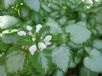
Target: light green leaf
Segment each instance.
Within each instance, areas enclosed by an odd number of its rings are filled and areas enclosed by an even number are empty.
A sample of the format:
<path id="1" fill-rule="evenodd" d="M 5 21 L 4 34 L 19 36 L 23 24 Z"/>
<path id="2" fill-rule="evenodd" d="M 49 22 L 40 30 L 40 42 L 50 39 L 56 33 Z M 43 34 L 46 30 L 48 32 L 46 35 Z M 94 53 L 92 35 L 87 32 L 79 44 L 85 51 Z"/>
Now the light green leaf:
<path id="1" fill-rule="evenodd" d="M 55 34 L 56 33 L 61 33 L 62 31 L 60 25 L 55 21 L 51 18 L 48 18 L 48 20 L 46 24 L 46 25 L 50 27 L 50 32 Z"/>
<path id="2" fill-rule="evenodd" d="M 75 24 L 69 25 L 66 27 L 66 32 L 70 33 L 70 37 L 71 41 L 77 44 L 78 44 L 82 43 L 86 41 L 91 37 L 91 33 L 90 30 L 87 29 L 86 24 L 87 23 L 81 21 Z"/>
<path id="3" fill-rule="evenodd" d="M 24 0 L 24 1 L 29 8 L 30 6 L 30 10 L 31 9 L 34 11 L 39 12 L 40 8 L 40 1 L 38 0 Z"/>
<path id="4" fill-rule="evenodd" d="M 102 56 L 100 52 L 96 49 L 93 49 L 89 51 L 89 56 L 88 56 L 84 58 L 84 66 L 90 70 L 96 72 L 102 72 Z"/>
<path id="5" fill-rule="evenodd" d="M 42 69 L 44 69 L 45 73 L 47 72 L 48 68 L 48 63 L 47 59 L 44 54 L 45 53 L 40 53 L 40 62 L 41 60 Z"/>
<path id="6" fill-rule="evenodd" d="M 5 67 L 6 66 L 0 65 L 0 76 L 7 76 L 7 75 Z"/>
<path id="7" fill-rule="evenodd" d="M 6 62 L 7 70 L 9 73 L 14 73 L 18 71 L 22 71 L 23 70 L 23 66 L 25 58 L 25 54 L 21 51 L 15 51 L 10 53 L 9 53 L 6 58 L 7 58 Z"/>
<path id="8" fill-rule="evenodd" d="M 12 5 L 14 5 L 17 0 L 4 0 L 4 4 L 6 9 L 7 9 Z"/>
<path id="9" fill-rule="evenodd" d="M 70 59 L 70 52 L 69 48 L 64 45 L 62 45 L 62 46 L 54 48 L 52 54 L 52 59 L 53 63 L 57 65 L 57 67 L 61 69 L 62 71 L 66 72 L 67 68 L 68 68 L 68 64 Z"/>

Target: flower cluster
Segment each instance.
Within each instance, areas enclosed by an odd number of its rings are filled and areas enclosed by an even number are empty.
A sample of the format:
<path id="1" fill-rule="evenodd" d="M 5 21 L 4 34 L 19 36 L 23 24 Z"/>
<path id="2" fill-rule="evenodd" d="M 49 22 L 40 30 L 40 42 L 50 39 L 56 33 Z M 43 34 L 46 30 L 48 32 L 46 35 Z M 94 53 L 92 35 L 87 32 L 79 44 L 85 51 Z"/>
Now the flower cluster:
<path id="1" fill-rule="evenodd" d="M 36 52 L 39 48 L 41 52 L 42 51 L 47 48 L 47 46 L 51 45 L 52 35 L 49 35 L 45 36 L 45 38 L 41 41 L 40 41 L 36 44 L 31 45 L 29 48 L 29 51 L 33 56 L 35 52 Z M 21 36 L 27 36 L 27 34 L 30 36 L 32 37 L 32 41 L 36 41 L 36 39 L 33 33 L 32 32 L 33 28 L 29 25 L 27 25 L 26 28 L 27 31 L 30 31 L 27 33 L 26 32 L 22 30 L 17 32 L 18 35 Z M 36 26 L 35 33 L 39 33 L 42 27 L 42 25 L 41 24 L 37 24 Z"/>

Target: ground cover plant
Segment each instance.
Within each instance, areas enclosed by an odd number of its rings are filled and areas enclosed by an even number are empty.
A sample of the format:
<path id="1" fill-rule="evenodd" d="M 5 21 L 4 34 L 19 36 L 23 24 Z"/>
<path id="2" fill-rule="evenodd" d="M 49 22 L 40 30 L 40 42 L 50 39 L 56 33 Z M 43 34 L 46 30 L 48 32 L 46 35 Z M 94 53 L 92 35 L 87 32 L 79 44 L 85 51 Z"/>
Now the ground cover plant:
<path id="1" fill-rule="evenodd" d="M 102 0 L 0 0 L 0 76 L 101 76 L 102 70 Z"/>

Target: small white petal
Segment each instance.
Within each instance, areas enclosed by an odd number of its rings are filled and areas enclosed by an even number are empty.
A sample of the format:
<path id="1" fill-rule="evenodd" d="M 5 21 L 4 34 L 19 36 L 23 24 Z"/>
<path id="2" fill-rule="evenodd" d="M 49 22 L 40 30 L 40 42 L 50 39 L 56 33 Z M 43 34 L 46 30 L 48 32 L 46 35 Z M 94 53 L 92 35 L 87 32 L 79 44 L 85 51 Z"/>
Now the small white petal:
<path id="1" fill-rule="evenodd" d="M 29 47 L 29 50 L 32 55 L 34 55 L 35 51 L 36 53 L 37 47 L 36 45 L 33 45 Z"/>
<path id="2" fill-rule="evenodd" d="M 46 45 L 46 46 L 51 45 L 51 42 L 47 41 L 43 43 L 47 44 Z"/>
<path id="3" fill-rule="evenodd" d="M 29 31 L 33 30 L 31 29 L 33 28 L 29 25 L 25 27 L 27 28 L 26 29 Z"/>
<path id="4" fill-rule="evenodd" d="M 24 31 L 19 31 L 17 34 L 20 36 L 26 36 L 26 32 Z"/>
<path id="5" fill-rule="evenodd" d="M 47 35 L 44 39 L 45 40 L 43 40 L 46 45 L 46 46 L 51 45 L 51 42 L 50 41 L 52 40 L 52 36 L 51 35 Z"/>
<path id="6" fill-rule="evenodd" d="M 38 47 L 42 50 L 47 48 L 47 47 L 43 42 L 39 42 L 38 45 Z"/>
<path id="7" fill-rule="evenodd" d="M 52 36 L 51 35 L 47 35 L 44 39 L 44 41 L 48 41 L 52 40 Z"/>
<path id="8" fill-rule="evenodd" d="M 41 30 L 42 26 L 43 25 L 39 24 L 37 25 L 36 26 L 36 32 L 39 32 Z"/>

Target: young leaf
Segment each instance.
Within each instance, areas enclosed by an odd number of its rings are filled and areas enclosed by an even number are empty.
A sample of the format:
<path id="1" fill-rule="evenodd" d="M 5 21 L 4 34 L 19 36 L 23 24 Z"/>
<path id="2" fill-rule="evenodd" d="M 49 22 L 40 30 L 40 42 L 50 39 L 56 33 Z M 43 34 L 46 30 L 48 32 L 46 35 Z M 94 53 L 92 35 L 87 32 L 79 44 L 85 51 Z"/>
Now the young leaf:
<path id="1" fill-rule="evenodd" d="M 24 1 L 29 8 L 30 6 L 30 10 L 31 9 L 34 11 L 39 12 L 40 8 L 40 1 L 38 0 L 24 0 Z"/>
<path id="2" fill-rule="evenodd" d="M 70 59 L 70 54 L 69 50 L 70 52 L 69 48 L 64 45 L 62 45 L 62 46 L 54 48 L 52 54 L 52 59 L 53 63 L 57 65 L 57 67 L 61 69 L 62 71 L 66 72 L 67 68 L 68 68 L 68 64 Z"/>

